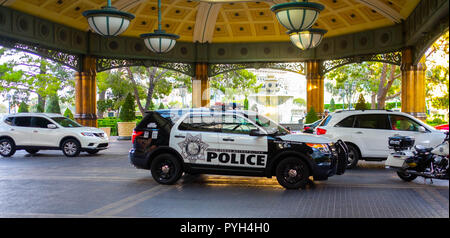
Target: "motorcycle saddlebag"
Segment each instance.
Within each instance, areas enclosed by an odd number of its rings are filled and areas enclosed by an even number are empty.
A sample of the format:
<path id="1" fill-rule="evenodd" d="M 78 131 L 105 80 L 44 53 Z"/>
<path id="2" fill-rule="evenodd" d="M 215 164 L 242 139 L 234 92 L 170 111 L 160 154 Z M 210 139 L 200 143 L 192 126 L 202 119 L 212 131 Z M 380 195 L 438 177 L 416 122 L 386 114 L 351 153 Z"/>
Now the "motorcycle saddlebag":
<path id="1" fill-rule="evenodd" d="M 388 144 L 389 144 L 389 148 L 393 149 L 397 151 L 404 150 L 408 149 L 414 146 L 415 140 L 414 138 L 407 136 L 396 136 L 394 137 L 389 137 Z"/>

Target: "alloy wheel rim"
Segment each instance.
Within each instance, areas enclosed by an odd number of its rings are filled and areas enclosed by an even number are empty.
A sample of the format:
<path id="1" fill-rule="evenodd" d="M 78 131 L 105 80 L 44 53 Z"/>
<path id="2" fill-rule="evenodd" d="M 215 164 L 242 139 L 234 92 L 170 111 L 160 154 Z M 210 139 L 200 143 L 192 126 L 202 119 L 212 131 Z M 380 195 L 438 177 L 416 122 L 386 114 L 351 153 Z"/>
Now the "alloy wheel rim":
<path id="1" fill-rule="evenodd" d="M 348 165 L 351 165 L 353 163 L 355 154 L 353 150 L 350 150 L 348 153 Z"/>
<path id="2" fill-rule="evenodd" d="M 11 151 L 11 144 L 8 142 L 4 142 L 0 144 L 0 153 L 4 155 L 9 154 Z"/>
<path id="3" fill-rule="evenodd" d="M 174 167 L 173 163 L 169 160 L 163 160 L 159 165 L 157 171 L 156 170 L 159 180 L 163 181 L 164 180 L 168 180 L 173 176 L 174 172 Z"/>
<path id="4" fill-rule="evenodd" d="M 300 164 L 289 164 L 285 167 L 284 172 L 284 177 L 285 181 L 291 184 L 293 184 L 297 183 L 302 180 L 304 175 L 303 172 L 303 166 Z"/>
<path id="5" fill-rule="evenodd" d="M 64 150 L 67 154 L 72 155 L 76 153 L 77 149 L 77 145 L 73 142 L 66 142 L 64 146 Z"/>

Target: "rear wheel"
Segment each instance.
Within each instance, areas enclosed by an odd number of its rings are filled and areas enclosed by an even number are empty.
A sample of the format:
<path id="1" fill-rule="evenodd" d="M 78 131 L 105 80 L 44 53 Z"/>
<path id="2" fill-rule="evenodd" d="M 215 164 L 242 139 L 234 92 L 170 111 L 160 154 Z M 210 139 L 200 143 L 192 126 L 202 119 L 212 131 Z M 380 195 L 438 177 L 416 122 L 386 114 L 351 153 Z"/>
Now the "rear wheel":
<path id="1" fill-rule="evenodd" d="M 352 169 L 356 167 L 359 160 L 361 156 L 360 155 L 359 151 L 356 146 L 349 144 L 347 144 L 348 150 L 348 158 L 347 169 Z"/>
<path id="2" fill-rule="evenodd" d="M 302 159 L 294 157 L 291 157 L 284 159 L 277 165 L 276 170 L 276 176 L 279 183 L 281 185 L 287 189 L 297 189 L 305 187 L 308 181 L 310 175 L 310 171 L 306 163 Z"/>
<path id="3" fill-rule="evenodd" d="M 405 171 L 397 171 L 397 175 L 404 181 L 409 182 L 413 181 L 416 177 L 417 179 L 417 175 L 412 174 L 408 173 Z"/>
<path id="4" fill-rule="evenodd" d="M 78 141 L 74 139 L 66 139 L 62 144 L 61 148 L 64 154 L 68 157 L 75 157 L 79 155 L 81 151 L 81 147 Z"/>
<path id="5" fill-rule="evenodd" d="M 30 154 L 34 155 L 35 154 L 40 150 L 38 149 L 26 149 L 25 151 Z"/>
<path id="6" fill-rule="evenodd" d="M 13 155 L 16 151 L 16 149 L 15 145 L 13 141 L 9 139 L 1 139 L 0 142 L 0 155 L 3 157 L 9 157 Z"/>
<path id="7" fill-rule="evenodd" d="M 182 175 L 183 171 L 182 169 L 182 165 L 179 160 L 170 154 L 161 154 L 156 157 L 152 162 L 151 167 L 151 173 L 154 180 L 161 184 L 170 185 L 176 183 Z"/>

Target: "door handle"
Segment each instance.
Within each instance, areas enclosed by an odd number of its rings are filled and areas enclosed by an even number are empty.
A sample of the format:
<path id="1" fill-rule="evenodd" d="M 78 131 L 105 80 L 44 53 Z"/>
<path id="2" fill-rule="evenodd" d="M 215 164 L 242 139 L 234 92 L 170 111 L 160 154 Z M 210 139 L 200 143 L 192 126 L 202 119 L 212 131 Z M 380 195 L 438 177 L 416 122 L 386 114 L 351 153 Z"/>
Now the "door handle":
<path id="1" fill-rule="evenodd" d="M 37 130 L 33 130 L 33 133 L 38 133 L 38 131 Z"/>
<path id="2" fill-rule="evenodd" d="M 363 132 L 359 131 L 357 132 L 355 133 L 357 134 L 363 134 Z"/>
<path id="3" fill-rule="evenodd" d="M 10 131 L 15 131 L 15 129 L 11 128 Z"/>
<path id="4" fill-rule="evenodd" d="M 234 139 L 230 138 L 223 138 L 223 141 L 234 141 Z"/>
<path id="5" fill-rule="evenodd" d="M 183 135 L 175 135 L 175 138 L 185 138 L 185 136 Z"/>

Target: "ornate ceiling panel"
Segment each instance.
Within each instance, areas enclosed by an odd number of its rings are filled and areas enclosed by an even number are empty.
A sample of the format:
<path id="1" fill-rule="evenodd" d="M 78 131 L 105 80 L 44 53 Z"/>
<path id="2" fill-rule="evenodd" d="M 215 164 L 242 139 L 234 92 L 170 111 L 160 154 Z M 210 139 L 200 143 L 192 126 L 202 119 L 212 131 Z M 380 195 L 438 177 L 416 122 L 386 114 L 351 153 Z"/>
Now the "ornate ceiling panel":
<path id="1" fill-rule="evenodd" d="M 285 34 L 286 29 L 280 25 L 269 8 L 276 3 L 286 2 L 288 0 L 277 0 L 217 3 L 202 3 L 197 0 L 162 0 L 162 11 L 163 23 L 162 28 L 168 32 L 181 35 L 180 41 L 191 42 L 199 38 L 203 42 L 223 43 L 228 42 L 252 42 L 289 41 L 289 37 Z M 394 25 L 399 20 L 406 19 L 417 5 L 420 0 L 314 0 L 326 6 L 315 26 L 329 30 L 325 37 L 336 36 Z M 98 9 L 107 4 L 105 0 L 9 0 L 3 2 L 5 6 L 84 31 L 88 31 L 88 25 L 81 13 L 89 9 Z M 137 37 L 143 33 L 151 32 L 157 28 L 157 0 L 112 0 L 112 4 L 118 8 L 135 14 L 136 18 L 132 23 L 130 27 L 123 35 Z M 203 5 L 202 9 L 210 9 L 204 4 L 220 4 L 220 12 L 201 18 L 211 27 L 205 27 L 203 23 L 198 25 L 198 9 Z M 203 29 L 195 30 L 196 26 Z M 194 36 L 200 33 L 202 37 Z"/>

